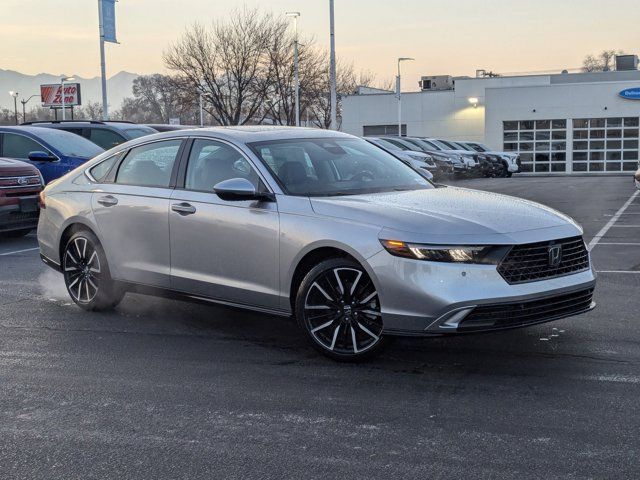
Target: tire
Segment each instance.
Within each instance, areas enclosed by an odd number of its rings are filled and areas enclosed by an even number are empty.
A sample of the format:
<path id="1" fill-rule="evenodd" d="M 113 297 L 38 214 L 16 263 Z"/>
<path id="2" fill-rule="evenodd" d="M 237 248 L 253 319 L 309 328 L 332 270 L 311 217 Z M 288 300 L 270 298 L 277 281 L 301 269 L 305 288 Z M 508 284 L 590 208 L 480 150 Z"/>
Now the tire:
<path id="1" fill-rule="evenodd" d="M 65 283 L 68 292 L 72 299 L 80 308 L 90 311 L 102 311 L 112 309 L 120 303 L 125 293 L 121 286 L 112 280 L 104 251 L 97 237 L 89 231 L 80 231 L 71 236 L 66 245 L 61 259 Z"/>
<path id="2" fill-rule="evenodd" d="M 30 233 L 33 229 L 29 228 L 31 229 L 28 229 L 14 230 L 1 233 L 0 236 L 2 236 L 6 238 L 19 238 L 25 236 Z"/>
<path id="3" fill-rule="evenodd" d="M 338 361 L 347 362 L 358 362 L 372 357 L 380 352 L 387 342 L 387 338 L 382 335 L 383 325 L 379 298 L 372 281 L 364 269 L 355 261 L 344 258 L 336 258 L 323 261 L 317 265 L 305 276 L 298 289 L 295 304 L 296 319 L 315 349 L 324 355 Z"/>

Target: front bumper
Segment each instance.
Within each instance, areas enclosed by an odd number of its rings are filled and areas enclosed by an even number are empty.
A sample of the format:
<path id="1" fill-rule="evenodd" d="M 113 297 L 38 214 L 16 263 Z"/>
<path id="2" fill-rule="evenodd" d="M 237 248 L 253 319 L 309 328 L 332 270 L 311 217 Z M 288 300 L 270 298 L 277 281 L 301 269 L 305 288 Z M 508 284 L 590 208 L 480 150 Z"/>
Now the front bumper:
<path id="1" fill-rule="evenodd" d="M 28 197 L 21 202 L 0 206 L 0 232 L 4 232 L 16 230 L 32 229 L 37 227 L 39 215 L 39 211 L 37 207 L 37 197 L 32 198 Z"/>
<path id="2" fill-rule="evenodd" d="M 551 314 L 531 322 L 512 322 L 508 324 L 476 323 L 472 329 L 463 320 L 477 308 L 496 307 L 512 304 L 520 304 L 559 297 L 595 288 L 596 278 L 593 269 L 556 278 L 514 285 L 508 284 L 498 272 L 496 265 L 452 264 L 420 261 L 391 256 L 388 252 L 382 251 L 370 258 L 369 263 L 375 275 L 382 309 L 385 334 L 393 335 L 418 336 L 448 335 L 518 327 L 554 320 L 593 309 L 591 302 L 583 309 L 574 314 L 572 310 L 557 312 L 561 315 Z"/>

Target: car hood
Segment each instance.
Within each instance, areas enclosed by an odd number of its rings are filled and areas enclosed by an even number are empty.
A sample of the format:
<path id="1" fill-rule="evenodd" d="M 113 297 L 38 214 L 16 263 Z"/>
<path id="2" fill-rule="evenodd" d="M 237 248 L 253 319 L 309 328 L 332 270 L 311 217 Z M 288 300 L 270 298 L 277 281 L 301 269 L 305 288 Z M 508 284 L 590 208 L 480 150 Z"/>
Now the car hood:
<path id="1" fill-rule="evenodd" d="M 312 209 L 319 215 L 339 218 L 354 222 L 377 225 L 381 227 L 381 237 L 390 238 L 413 242 L 466 244 L 470 242 L 498 244 L 525 243 L 581 235 L 583 231 L 570 217 L 543 205 L 515 197 L 454 187 L 436 188 L 435 189 L 335 197 L 311 198 Z"/>
<path id="2" fill-rule="evenodd" d="M 23 175 L 37 175 L 38 171 L 35 167 L 28 163 L 21 161 L 12 159 L 4 158 L 0 158 L 0 176 Z"/>

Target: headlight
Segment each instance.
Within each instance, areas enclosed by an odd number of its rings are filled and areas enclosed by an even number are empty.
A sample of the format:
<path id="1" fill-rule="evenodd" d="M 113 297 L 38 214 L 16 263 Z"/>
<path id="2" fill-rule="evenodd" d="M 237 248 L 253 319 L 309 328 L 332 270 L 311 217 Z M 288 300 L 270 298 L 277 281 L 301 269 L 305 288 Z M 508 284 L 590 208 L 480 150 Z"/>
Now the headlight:
<path id="1" fill-rule="evenodd" d="M 382 245 L 391 255 L 425 261 L 451 263 L 482 264 L 497 265 L 506 253 L 509 247 L 479 246 L 448 246 L 406 243 L 406 242 L 395 240 L 381 240 Z"/>

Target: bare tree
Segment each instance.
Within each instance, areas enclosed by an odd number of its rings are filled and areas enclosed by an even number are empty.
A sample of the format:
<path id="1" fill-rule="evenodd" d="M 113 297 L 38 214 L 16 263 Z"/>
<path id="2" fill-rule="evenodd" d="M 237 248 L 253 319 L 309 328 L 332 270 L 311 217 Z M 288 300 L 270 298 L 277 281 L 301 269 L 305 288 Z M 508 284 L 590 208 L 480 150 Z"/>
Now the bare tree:
<path id="1" fill-rule="evenodd" d="M 235 12 L 229 22 L 215 22 L 209 30 L 199 24 L 195 24 L 186 30 L 180 39 L 165 52 L 164 61 L 168 68 L 178 73 L 195 88 L 202 87 L 206 110 L 211 114 L 217 123 L 224 125 L 239 125 L 262 120 L 266 115 L 263 106 L 268 98 L 273 72 L 269 57 L 269 47 L 270 41 L 276 33 L 278 23 L 271 14 L 245 8 Z"/>
<path id="2" fill-rule="evenodd" d="M 584 58 L 582 70 L 585 72 L 609 71 L 614 69 L 615 65 L 615 56 L 624 54 L 622 50 L 605 50 L 597 55 L 588 55 Z"/>
<path id="3" fill-rule="evenodd" d="M 336 83 L 338 98 L 337 112 L 338 120 L 338 128 L 340 128 L 341 122 L 341 100 L 343 96 L 353 93 L 357 86 L 374 86 L 375 75 L 368 71 L 364 71 L 356 72 L 352 63 L 346 63 L 338 59 L 336 63 Z M 324 65 L 317 90 L 314 95 L 315 100 L 310 106 L 310 117 L 314 126 L 325 129 L 329 129 L 331 125 L 330 110 L 331 110 L 330 99 L 330 84 L 328 55 L 324 54 Z"/>
<path id="4" fill-rule="evenodd" d="M 79 118 L 91 120 L 102 120 L 102 106 L 101 102 L 95 102 L 90 102 L 84 105 L 79 111 L 76 115 Z"/>
<path id="5" fill-rule="evenodd" d="M 269 89 L 269 94 L 265 108 L 268 113 L 268 119 L 274 123 L 286 125 L 295 125 L 295 76 L 293 47 L 294 37 L 288 28 L 288 23 L 285 19 L 275 22 L 273 27 L 274 33 L 269 46 L 269 58 L 272 77 Z M 324 65 L 324 58 L 321 52 L 315 47 L 312 39 L 303 39 L 299 40 L 298 54 L 299 94 L 301 118 L 308 111 L 316 100 L 316 96 L 321 83 Z"/>

